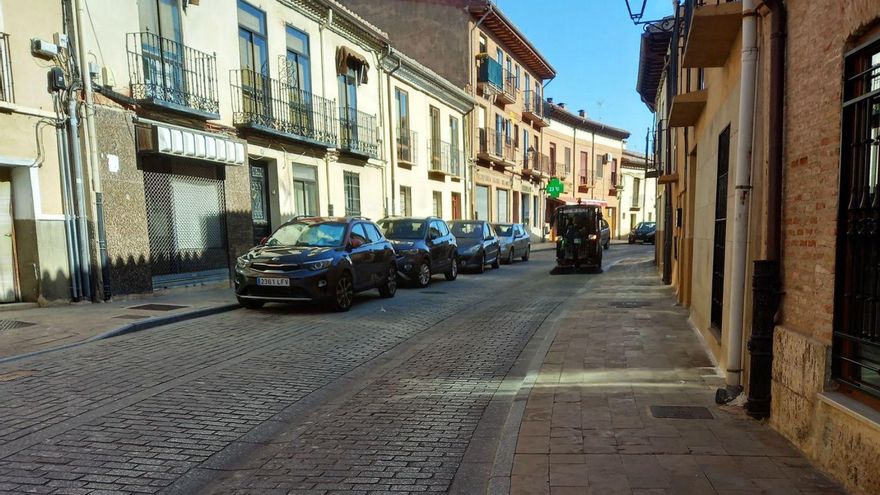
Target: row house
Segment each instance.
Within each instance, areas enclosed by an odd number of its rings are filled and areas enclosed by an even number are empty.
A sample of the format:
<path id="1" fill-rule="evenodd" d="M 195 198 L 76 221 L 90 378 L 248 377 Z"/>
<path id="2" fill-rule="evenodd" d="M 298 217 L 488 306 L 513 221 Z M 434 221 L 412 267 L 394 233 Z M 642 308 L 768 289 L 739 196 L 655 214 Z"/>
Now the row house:
<path id="1" fill-rule="evenodd" d="M 496 222 L 521 222 L 527 224 L 534 236 L 543 236 L 545 223 L 544 188 L 550 176 L 547 156 L 543 152 L 542 130 L 549 125 L 543 91 L 543 85 L 557 75 L 551 65 L 494 3 L 488 0 L 457 0 L 442 2 L 399 0 L 342 0 L 353 10 L 389 33 L 392 44 L 419 60 L 460 88 L 464 89 L 475 99 L 476 107 L 464 124 L 468 142 L 467 166 L 471 168 L 468 198 L 475 217 Z"/>
<path id="2" fill-rule="evenodd" d="M 747 413 L 766 419 L 819 466 L 854 493 L 877 493 L 880 485 L 877 457 L 880 447 L 880 341 L 878 330 L 878 240 L 877 234 L 880 118 L 876 104 L 880 88 L 880 3 L 868 0 L 849 0 L 822 5 L 806 0 L 686 0 L 667 18 L 647 26 L 642 37 L 638 91 L 655 116 L 655 160 L 659 177 L 657 259 L 665 281 L 671 283 L 725 375 L 726 386 L 717 392 L 716 401 L 724 404 L 745 392 Z"/>
<path id="3" fill-rule="evenodd" d="M 656 176 L 653 172 L 653 168 L 646 155 L 630 150 L 624 150 L 621 160 L 619 186 L 620 186 L 619 195 L 620 214 L 619 221 L 621 238 L 626 236 L 630 232 L 641 222 L 656 222 Z"/>
<path id="4" fill-rule="evenodd" d="M 363 216 L 375 219 L 394 214 L 437 215 L 446 218 L 470 218 L 465 120 L 474 107 L 473 97 L 389 44 L 388 35 L 334 0 L 226 0 L 209 4 L 192 0 L 60 0 L 38 12 L 10 0 L 0 0 L 0 122 L 7 137 L 0 141 L 0 283 L 0 302 L 102 298 L 192 284 L 227 283 L 232 261 L 291 217 L 302 215 Z"/>
<path id="5" fill-rule="evenodd" d="M 588 118 L 584 109 L 575 114 L 566 109 L 565 103 L 554 103 L 552 98 L 548 98 L 545 105 L 549 124 L 543 131 L 543 155 L 547 157 L 549 175 L 558 179 L 563 183 L 563 194 L 557 198 L 546 197 L 546 217 L 550 217 L 555 208 L 561 205 L 579 203 L 602 205 L 604 217 L 610 225 L 613 237 L 620 237 L 621 231 L 619 195 L 623 186 L 621 163 L 630 132 L 603 124 Z"/>

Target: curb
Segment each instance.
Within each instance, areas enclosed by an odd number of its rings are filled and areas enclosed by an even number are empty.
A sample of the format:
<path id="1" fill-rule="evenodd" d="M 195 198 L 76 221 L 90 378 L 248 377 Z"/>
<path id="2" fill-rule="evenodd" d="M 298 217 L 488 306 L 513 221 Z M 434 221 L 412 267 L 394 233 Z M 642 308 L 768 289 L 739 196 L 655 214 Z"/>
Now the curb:
<path id="1" fill-rule="evenodd" d="M 149 319 L 133 322 L 95 336 L 76 342 L 29 353 L 0 358 L 0 365 L 58 351 L 74 348 L 85 344 L 123 335 L 153 328 L 230 311 L 240 308 L 239 303 L 228 303 L 171 315 L 154 317 Z"/>

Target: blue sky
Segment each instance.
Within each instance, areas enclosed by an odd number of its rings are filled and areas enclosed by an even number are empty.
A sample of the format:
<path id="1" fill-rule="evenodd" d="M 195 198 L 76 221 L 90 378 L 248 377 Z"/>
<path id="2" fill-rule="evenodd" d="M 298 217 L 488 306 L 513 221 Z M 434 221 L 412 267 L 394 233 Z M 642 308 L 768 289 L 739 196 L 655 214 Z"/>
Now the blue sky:
<path id="1" fill-rule="evenodd" d="M 495 0 L 499 7 L 520 29 L 557 70 L 557 77 L 546 88 L 545 96 L 553 98 L 555 102 L 564 102 L 571 111 L 585 109 L 590 118 L 630 131 L 632 135 L 628 141 L 628 149 L 644 151 L 646 129 L 651 126 L 652 117 L 635 90 L 638 66 L 640 35 L 643 31 L 642 26 L 635 26 L 630 20 L 624 0 Z M 648 0 L 644 19 L 657 19 L 672 13 L 672 2 L 668 0 Z M 642 2 L 630 0 L 632 4 Z"/>

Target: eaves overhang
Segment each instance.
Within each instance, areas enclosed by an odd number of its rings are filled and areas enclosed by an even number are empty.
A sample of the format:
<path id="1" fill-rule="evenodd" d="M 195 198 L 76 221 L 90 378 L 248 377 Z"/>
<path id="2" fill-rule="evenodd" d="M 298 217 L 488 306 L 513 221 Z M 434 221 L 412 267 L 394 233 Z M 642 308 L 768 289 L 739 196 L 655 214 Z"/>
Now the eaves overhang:
<path id="1" fill-rule="evenodd" d="M 544 80 L 553 79 L 556 75 L 556 71 L 549 62 L 502 11 L 490 0 L 471 0 L 468 10 L 477 19 L 483 18 L 482 26 L 497 37 L 505 46 L 514 55 L 529 69 L 538 77 Z"/>

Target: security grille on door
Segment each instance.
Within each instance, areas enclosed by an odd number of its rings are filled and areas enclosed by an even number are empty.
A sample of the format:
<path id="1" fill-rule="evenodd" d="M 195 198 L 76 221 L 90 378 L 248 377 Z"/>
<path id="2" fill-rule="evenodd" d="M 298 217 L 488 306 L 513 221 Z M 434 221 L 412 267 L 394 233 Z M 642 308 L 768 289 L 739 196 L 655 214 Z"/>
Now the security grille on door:
<path id="1" fill-rule="evenodd" d="M 220 180 L 194 175 L 183 175 L 144 171 L 144 177 L 150 250 L 150 261 L 154 288 L 204 282 L 228 277 L 228 267 L 224 182 Z"/>

